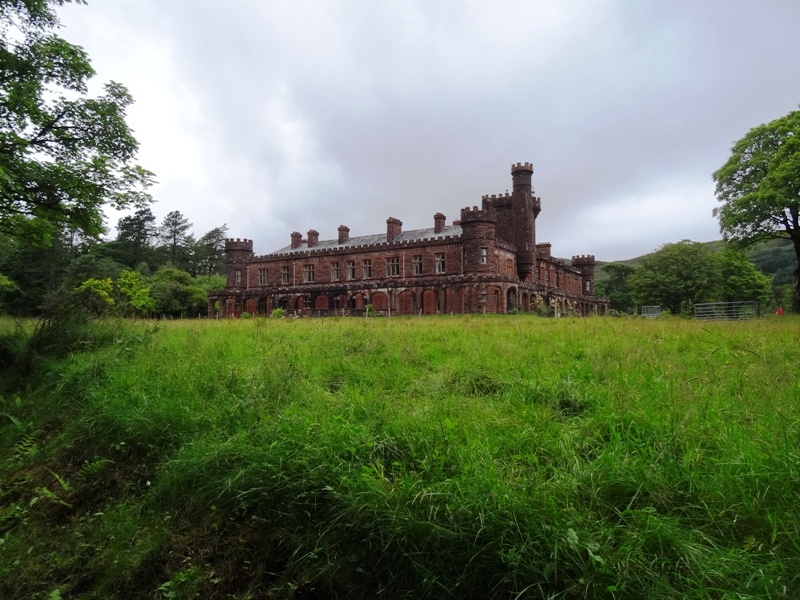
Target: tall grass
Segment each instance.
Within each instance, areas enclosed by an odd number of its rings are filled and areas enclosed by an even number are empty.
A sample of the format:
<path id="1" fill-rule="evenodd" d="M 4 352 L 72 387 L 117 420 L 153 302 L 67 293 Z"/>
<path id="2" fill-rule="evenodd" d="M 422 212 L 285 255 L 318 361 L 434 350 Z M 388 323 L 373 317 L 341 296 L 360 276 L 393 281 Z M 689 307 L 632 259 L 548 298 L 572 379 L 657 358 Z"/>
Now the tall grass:
<path id="1" fill-rule="evenodd" d="M 327 598 L 775 598 L 800 596 L 799 493 L 800 489 L 800 321 L 789 319 L 707 324 L 684 320 L 543 319 L 520 317 L 262 320 L 115 325 L 113 342 L 54 363 L 28 395 L 7 394 L 0 438 L 5 459 L 0 494 L 0 597 Z"/>

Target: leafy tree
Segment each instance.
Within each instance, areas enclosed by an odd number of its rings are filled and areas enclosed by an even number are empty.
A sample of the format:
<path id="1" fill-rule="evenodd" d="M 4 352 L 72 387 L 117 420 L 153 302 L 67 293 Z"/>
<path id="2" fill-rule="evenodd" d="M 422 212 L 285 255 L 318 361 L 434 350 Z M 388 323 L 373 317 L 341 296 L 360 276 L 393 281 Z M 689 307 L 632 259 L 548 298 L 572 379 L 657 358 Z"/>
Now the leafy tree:
<path id="1" fill-rule="evenodd" d="M 180 211 L 175 210 L 168 213 L 161 223 L 160 231 L 159 235 L 163 245 L 166 249 L 169 261 L 175 267 L 181 266 L 187 255 L 190 244 L 193 240 L 188 232 L 193 225 L 184 217 Z"/>
<path id="2" fill-rule="evenodd" d="M 633 295 L 630 288 L 629 281 L 631 275 L 635 272 L 635 268 L 629 265 L 622 263 L 610 263 L 602 266 L 602 270 L 607 274 L 608 278 L 601 282 L 597 282 L 596 291 L 599 296 L 608 297 L 610 301 L 610 305 L 612 309 L 625 312 L 631 311 L 634 307 Z"/>
<path id="3" fill-rule="evenodd" d="M 155 313 L 166 316 L 196 316 L 207 312 L 207 291 L 200 286 L 189 273 L 172 267 L 164 267 L 149 278 L 150 293 L 154 303 Z"/>
<path id="4" fill-rule="evenodd" d="M 111 279 L 101 279 L 90 278 L 81 284 L 74 292 L 77 299 L 84 308 L 88 309 L 90 313 L 98 315 L 105 314 L 114 305 L 114 301 L 112 297 L 113 285 Z"/>
<path id="5" fill-rule="evenodd" d="M 127 314 L 133 314 L 139 316 L 145 316 L 150 314 L 155 308 L 155 304 L 150 293 L 150 287 L 146 285 L 145 279 L 143 275 L 136 271 L 124 270 L 120 275 L 117 281 L 117 288 L 125 299 L 125 303 L 130 310 L 122 310 Z"/>
<path id="6" fill-rule="evenodd" d="M 103 231 L 103 207 L 107 205 L 119 208 L 144 205 L 151 200 L 146 191 L 153 181 L 153 174 L 133 163 L 139 146 L 125 121 L 126 109 L 133 101 L 125 87 L 118 83 L 107 83 L 103 96 L 92 98 L 87 96 L 87 82 L 94 74 L 86 52 L 78 46 L 70 44 L 53 33 L 59 24 L 54 8 L 71 0 L 0 0 L 0 231 L 48 245 L 63 228 L 75 229 L 92 238 Z"/>
<path id="7" fill-rule="evenodd" d="M 759 271 L 746 255 L 732 248 L 726 248 L 716 254 L 720 272 L 721 285 L 718 300 L 726 302 L 741 301 L 756 301 L 762 304 L 769 303 L 771 292 L 771 281 L 769 277 Z"/>
<path id="8" fill-rule="evenodd" d="M 666 307 L 674 314 L 679 314 L 683 308 L 689 310 L 695 303 L 714 300 L 718 293 L 720 282 L 718 263 L 710 248 L 705 244 L 685 240 L 676 243 L 666 244 L 654 253 L 643 258 L 640 265 L 630 277 L 629 281 L 634 298 L 640 304 L 658 304 Z"/>
<path id="9" fill-rule="evenodd" d="M 205 234 L 196 242 L 193 253 L 194 259 L 194 275 L 211 275 L 224 273 L 225 267 L 225 240 L 228 229 L 226 224 L 215 228 Z"/>
<path id="10" fill-rule="evenodd" d="M 121 218 L 117 225 L 117 237 L 111 246 L 111 250 L 117 260 L 130 268 L 134 268 L 138 264 L 143 262 L 154 263 L 154 251 L 151 243 L 159 234 L 156 224 L 156 218 L 149 207 L 143 207 L 132 214 Z"/>
<path id="11" fill-rule="evenodd" d="M 725 164 L 713 174 L 716 185 L 716 197 L 722 205 L 714 209 L 714 214 L 718 217 L 724 238 L 746 246 L 770 238 L 786 238 L 791 240 L 797 261 L 800 265 L 800 111 L 794 111 L 785 116 L 754 128 L 733 145 L 731 156 Z M 794 312 L 800 311 L 800 268 L 795 268 L 795 288 L 792 304 Z"/>

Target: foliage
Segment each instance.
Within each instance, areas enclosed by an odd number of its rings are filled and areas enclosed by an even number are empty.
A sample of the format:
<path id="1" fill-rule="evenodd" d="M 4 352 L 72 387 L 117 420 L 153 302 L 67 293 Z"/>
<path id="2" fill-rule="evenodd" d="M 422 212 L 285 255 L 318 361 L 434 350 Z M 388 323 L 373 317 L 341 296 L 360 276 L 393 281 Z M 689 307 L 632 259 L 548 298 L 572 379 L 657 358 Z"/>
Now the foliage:
<path id="1" fill-rule="evenodd" d="M 768 238 L 786 238 L 792 241 L 796 259 L 800 261 L 800 111 L 793 111 L 785 116 L 753 128 L 733 146 L 731 156 L 725 164 L 713 174 L 716 185 L 716 197 L 723 204 L 715 209 L 724 238 L 747 246 Z M 794 311 L 800 311 L 800 271 L 795 271 Z"/>
<path id="2" fill-rule="evenodd" d="M 0 554 L 0 598 L 45 597 L 55 589 L 65 598 L 167 597 L 244 598 L 636 598 L 793 597 L 800 595 L 800 508 L 798 504 L 800 409 L 797 403 L 800 321 L 790 316 L 747 323 L 580 319 L 539 320 L 479 317 L 173 322 L 160 327 L 108 324 L 112 343 L 62 360 L 34 379 L 26 377 L 0 404 Z"/>
<path id="3" fill-rule="evenodd" d="M 274 318 L 281 318 L 285 317 L 286 313 L 285 309 L 278 307 L 279 308 L 274 308 L 271 312 L 271 317 Z"/>
<path id="4" fill-rule="evenodd" d="M 191 247 L 189 234 L 192 224 L 184 217 L 180 211 L 175 210 L 168 213 L 162 222 L 159 232 L 159 236 L 160 240 L 167 252 L 168 259 L 171 265 L 175 267 L 179 267 L 185 264 L 190 246 Z"/>
<path id="5" fill-rule="evenodd" d="M 717 297 L 720 284 L 720 274 L 712 250 L 704 244 L 685 240 L 680 242 L 664 245 L 656 252 L 643 258 L 639 266 L 629 279 L 632 292 L 638 304 L 661 305 L 668 308 L 672 314 L 679 314 L 683 310 L 690 310 L 693 305 L 699 302 L 712 301 Z"/>
<path id="6" fill-rule="evenodd" d="M 155 265 L 154 249 L 150 244 L 157 236 L 155 224 L 156 218 L 149 207 L 143 207 L 131 215 L 120 218 L 117 224 L 117 237 L 109 247 L 118 261 L 130 268 L 135 268 L 139 263 L 146 262 Z"/>
<path id="7" fill-rule="evenodd" d="M 720 293 L 716 300 L 727 302 L 740 301 L 757 301 L 762 305 L 769 304 L 771 296 L 771 282 L 770 278 L 758 270 L 745 254 L 731 247 L 727 247 L 717 253 L 715 257 L 719 263 L 720 275 Z"/>
<path id="8" fill-rule="evenodd" d="M 121 208 L 146 204 L 150 199 L 146 191 L 153 181 L 153 175 L 134 163 L 138 145 L 125 121 L 126 111 L 133 101 L 125 87 L 115 82 L 107 83 L 103 96 L 92 98 L 87 96 L 87 81 L 95 74 L 84 50 L 63 40 L 53 33 L 59 22 L 53 8 L 69 0 L 0 0 L 0 229 L 17 237 L 48 244 L 65 228 L 74 229 L 91 238 L 103 232 L 103 206 Z"/>
<path id="9" fill-rule="evenodd" d="M 128 306 L 130 307 L 130 313 L 137 316 L 146 316 L 153 312 L 155 305 L 150 293 L 150 287 L 146 285 L 144 276 L 140 273 L 136 271 L 124 270 L 117 281 L 117 287 L 120 293 L 124 296 Z"/>
<path id="10" fill-rule="evenodd" d="M 602 266 L 602 269 L 606 275 L 606 278 L 596 283 L 596 295 L 609 298 L 610 302 L 610 307 L 614 310 L 625 312 L 631 312 L 634 308 L 634 303 L 632 294 L 629 284 L 629 279 L 636 269 L 629 265 L 621 263 L 610 263 Z"/>
<path id="11" fill-rule="evenodd" d="M 198 285 L 189 273 L 172 267 L 164 267 L 149 278 L 150 292 L 154 305 L 154 310 L 158 315 L 175 317 L 188 316 L 194 317 L 206 314 L 208 301 L 207 291 Z"/>
<path id="12" fill-rule="evenodd" d="M 113 287 L 111 278 L 101 280 L 93 278 L 90 278 L 82 283 L 75 291 L 75 294 L 81 304 L 93 314 L 98 315 L 104 314 L 114 305 L 114 301 L 112 297 Z"/>

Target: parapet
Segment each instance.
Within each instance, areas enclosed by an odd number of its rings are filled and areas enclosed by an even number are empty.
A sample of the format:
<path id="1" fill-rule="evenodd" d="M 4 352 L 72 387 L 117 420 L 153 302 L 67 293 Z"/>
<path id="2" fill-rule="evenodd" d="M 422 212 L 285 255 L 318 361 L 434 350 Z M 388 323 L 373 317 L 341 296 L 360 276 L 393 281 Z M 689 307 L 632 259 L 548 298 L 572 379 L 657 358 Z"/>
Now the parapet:
<path id="1" fill-rule="evenodd" d="M 518 171 L 526 171 L 533 172 L 533 164 L 528 162 L 523 163 L 519 162 L 515 164 L 512 164 L 511 169 L 511 173 Z"/>
<path id="2" fill-rule="evenodd" d="M 461 209 L 461 217 L 460 219 L 462 227 L 471 222 L 489 222 L 496 223 L 496 213 L 495 209 L 484 202 L 483 208 L 479 209 L 476 205 L 471 208 L 467 207 Z"/>
<path id="3" fill-rule="evenodd" d="M 249 239 L 231 238 L 225 238 L 225 251 L 244 251 L 252 253 L 253 251 L 253 241 Z"/>
<path id="4" fill-rule="evenodd" d="M 572 257 L 571 261 L 573 266 L 595 266 L 595 255 L 577 255 Z"/>

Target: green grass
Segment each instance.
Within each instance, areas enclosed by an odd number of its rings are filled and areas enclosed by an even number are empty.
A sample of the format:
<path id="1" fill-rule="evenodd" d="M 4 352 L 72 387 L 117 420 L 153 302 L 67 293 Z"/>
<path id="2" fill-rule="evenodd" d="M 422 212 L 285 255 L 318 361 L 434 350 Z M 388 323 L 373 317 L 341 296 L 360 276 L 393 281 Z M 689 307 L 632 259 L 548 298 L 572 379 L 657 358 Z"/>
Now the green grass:
<path id="1" fill-rule="evenodd" d="M 85 350 L 38 366 L 34 379 L 8 380 L 0 414 L 0 598 L 791 598 L 800 596 L 800 320 L 789 318 L 713 324 L 675 319 L 543 319 L 522 315 L 513 317 L 364 318 L 105 324 Z"/>

